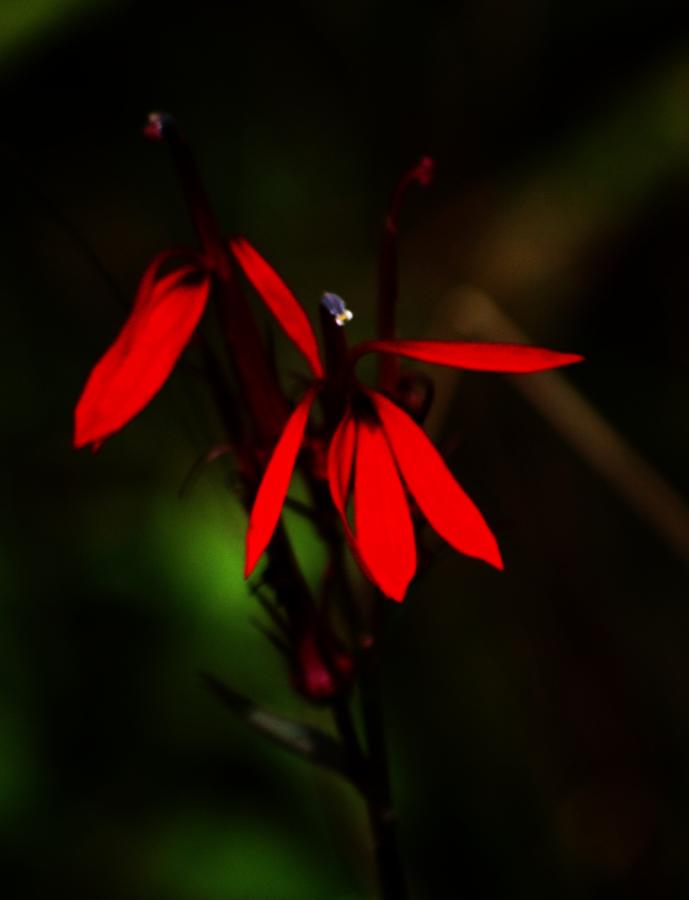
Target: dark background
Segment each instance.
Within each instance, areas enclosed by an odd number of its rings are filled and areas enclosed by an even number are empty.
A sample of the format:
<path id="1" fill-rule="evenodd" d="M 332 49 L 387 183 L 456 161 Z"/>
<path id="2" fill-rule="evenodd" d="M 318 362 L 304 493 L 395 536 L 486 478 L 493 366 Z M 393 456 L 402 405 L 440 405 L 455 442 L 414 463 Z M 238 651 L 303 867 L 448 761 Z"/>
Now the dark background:
<path id="1" fill-rule="evenodd" d="M 286 756 L 234 721 L 199 686 L 198 671 L 210 669 L 271 710 L 328 722 L 291 695 L 279 660 L 248 621 L 256 608 L 241 578 L 244 519 L 220 465 L 208 470 L 184 501 L 176 495 L 189 466 L 219 435 L 197 382 L 182 366 L 154 402 L 96 456 L 70 450 L 72 409 L 91 366 L 116 334 L 140 273 L 154 251 L 193 239 L 167 154 L 139 134 L 149 110 L 174 111 L 194 145 L 222 222 L 260 246 L 313 313 L 322 289 L 341 293 L 355 312 L 352 337 L 371 336 L 377 236 L 395 178 L 425 152 L 438 160 L 434 186 L 410 196 L 404 219 L 401 324 L 405 336 L 458 337 L 447 329 L 467 289 L 485 291 L 536 342 L 586 354 L 588 362 L 565 376 L 683 496 L 689 494 L 687 403 L 689 383 L 689 33 L 675 2 L 488 0 L 407 7 L 391 2 L 250 4 L 0 0 L 0 267 L 3 465 L 7 509 L 0 546 L 0 854 L 4 896 L 179 900 L 362 900 L 373 897 L 365 817 L 356 797 L 330 777 Z M 438 562 L 393 613 L 386 648 L 386 702 L 405 858 L 418 898 L 499 897 L 617 898 L 686 896 L 689 888 L 689 622 L 687 560 L 503 378 L 465 376 L 435 426 L 438 442 L 453 447 L 451 466 L 494 526 L 507 563 L 505 575 L 438 547 Z M 316 578 L 324 559 L 307 528 L 290 520 L 307 572 Z"/>

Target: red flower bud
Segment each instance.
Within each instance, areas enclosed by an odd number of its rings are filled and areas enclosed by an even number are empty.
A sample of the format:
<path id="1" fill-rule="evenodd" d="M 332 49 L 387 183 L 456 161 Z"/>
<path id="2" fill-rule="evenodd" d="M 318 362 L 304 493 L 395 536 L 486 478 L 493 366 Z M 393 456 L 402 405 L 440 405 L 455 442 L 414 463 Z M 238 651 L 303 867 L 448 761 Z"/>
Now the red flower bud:
<path id="1" fill-rule="evenodd" d="M 295 655 L 293 680 L 295 688 L 306 697 L 315 702 L 326 702 L 349 684 L 353 670 L 353 661 L 351 655 L 340 645 L 330 647 L 326 655 L 314 631 L 309 631 L 299 642 Z M 334 641 L 331 636 L 326 642 L 333 645 Z"/>

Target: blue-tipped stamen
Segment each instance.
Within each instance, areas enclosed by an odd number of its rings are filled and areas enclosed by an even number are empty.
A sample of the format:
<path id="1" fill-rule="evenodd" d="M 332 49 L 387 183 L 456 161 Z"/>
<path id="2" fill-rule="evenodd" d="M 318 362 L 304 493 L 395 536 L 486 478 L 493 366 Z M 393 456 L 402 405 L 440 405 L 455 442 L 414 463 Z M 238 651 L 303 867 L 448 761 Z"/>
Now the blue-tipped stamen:
<path id="1" fill-rule="evenodd" d="M 322 295 L 321 302 L 333 317 L 338 326 L 344 326 L 347 322 L 352 320 L 353 316 L 352 311 L 347 308 L 345 302 L 339 295 L 330 292 L 326 292 Z"/>

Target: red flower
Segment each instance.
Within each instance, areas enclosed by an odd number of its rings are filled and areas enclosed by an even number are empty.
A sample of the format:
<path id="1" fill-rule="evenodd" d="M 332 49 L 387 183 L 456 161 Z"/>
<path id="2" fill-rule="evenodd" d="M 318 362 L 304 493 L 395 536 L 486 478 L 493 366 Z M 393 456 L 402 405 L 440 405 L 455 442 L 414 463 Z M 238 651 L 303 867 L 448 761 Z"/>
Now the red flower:
<path id="1" fill-rule="evenodd" d="M 442 458 L 423 431 L 406 412 L 380 392 L 363 387 L 352 378 L 344 414 L 331 439 L 328 452 L 327 474 L 332 498 L 342 520 L 348 542 L 367 577 L 387 596 L 401 602 L 416 568 L 415 536 L 407 496 L 407 490 L 435 531 L 460 552 L 479 558 L 501 570 L 502 562 L 496 539 L 477 508 L 453 477 Z M 269 461 L 252 508 L 247 536 L 245 576 L 250 575 L 270 540 L 279 519 L 314 398 L 325 383 L 315 335 L 300 304 L 268 263 L 241 237 L 231 242 L 232 251 L 246 274 L 291 340 L 301 350 L 317 380 L 300 400 L 287 423 Z M 535 372 L 581 361 L 581 356 L 514 344 L 390 340 L 362 343 L 348 352 L 351 367 L 366 352 L 392 353 L 412 359 L 471 370 L 518 373 Z M 353 527 L 346 516 L 349 496 L 353 496 Z"/>
<path id="2" fill-rule="evenodd" d="M 115 341 L 92 370 L 75 410 L 74 446 L 78 448 L 90 444 L 96 447 L 140 412 L 162 386 L 191 337 L 204 310 L 210 287 L 210 276 L 204 269 L 199 256 L 193 251 L 168 250 L 156 255 L 142 276 L 131 313 Z M 161 267 L 175 259 L 178 265 L 167 274 L 161 275 Z"/>

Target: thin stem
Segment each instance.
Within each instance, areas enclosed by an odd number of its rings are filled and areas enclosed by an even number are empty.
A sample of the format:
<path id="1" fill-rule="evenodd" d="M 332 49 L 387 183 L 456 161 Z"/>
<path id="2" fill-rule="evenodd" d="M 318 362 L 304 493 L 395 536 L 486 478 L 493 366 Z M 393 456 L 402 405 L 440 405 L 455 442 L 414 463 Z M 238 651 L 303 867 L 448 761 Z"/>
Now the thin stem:
<path id="1" fill-rule="evenodd" d="M 408 894 L 397 838 L 395 812 L 393 807 L 389 773 L 389 766 L 380 685 L 378 648 L 376 644 L 364 652 L 361 683 L 363 722 L 369 756 L 369 787 L 367 801 L 369 819 L 375 842 L 375 849 L 382 897 L 386 900 L 407 900 Z"/>
<path id="2" fill-rule="evenodd" d="M 385 220 L 380 245 L 378 283 L 378 338 L 386 341 L 395 337 L 396 327 L 396 310 L 398 295 L 398 222 L 403 200 L 409 186 L 414 182 L 426 187 L 431 182 L 433 170 L 433 160 L 425 155 L 414 167 L 405 173 L 395 187 Z M 396 356 L 384 354 L 379 357 L 378 370 L 378 385 L 385 390 L 394 390 L 400 364 Z"/>
<path id="3" fill-rule="evenodd" d="M 218 411 L 226 431 L 233 445 L 241 460 L 245 471 L 248 467 L 253 465 L 253 458 L 250 454 L 239 405 L 235 394 L 229 384 L 222 367 L 210 343 L 200 332 L 195 339 L 197 344 L 200 348 L 205 375 Z"/>
<path id="4" fill-rule="evenodd" d="M 348 697 L 339 694 L 332 702 L 331 707 L 334 719 L 342 744 L 347 762 L 347 770 L 353 783 L 362 794 L 366 793 L 367 768 L 368 764 L 352 717 Z"/>
<path id="5" fill-rule="evenodd" d="M 397 840 L 395 816 L 392 800 L 382 704 L 380 694 L 378 644 L 374 643 L 363 651 L 361 659 L 361 691 L 363 724 L 368 754 L 363 750 L 352 719 L 347 699 L 339 696 L 332 704 L 332 710 L 348 763 L 348 769 L 354 774 L 352 780 L 360 792 L 365 803 L 373 837 L 376 866 L 382 900 L 408 900 L 408 892 Z"/>
<path id="6" fill-rule="evenodd" d="M 206 265 L 213 274 L 213 294 L 223 337 L 233 369 L 247 401 L 246 405 L 255 436 L 263 445 L 271 445 L 279 434 L 288 416 L 289 411 L 273 373 L 256 322 L 239 286 L 232 258 L 219 226 L 203 184 L 192 152 L 173 117 L 163 113 L 152 113 L 145 131 L 147 136 L 156 140 L 164 140 L 169 148 L 182 187 L 193 224 L 201 242 Z"/>
<path id="7" fill-rule="evenodd" d="M 397 256 L 397 221 L 389 214 L 385 221 L 381 240 L 379 260 L 379 294 L 378 317 L 378 336 L 382 341 L 394 338 L 396 330 L 396 305 L 398 293 Z M 378 385 L 384 389 L 393 389 L 397 374 L 398 360 L 394 355 L 382 354 L 378 362 Z"/>
<path id="8" fill-rule="evenodd" d="M 321 393 L 321 402 L 324 413 L 326 426 L 330 431 L 334 431 L 342 416 L 353 374 L 344 328 L 336 324 L 331 314 L 321 304 L 320 311 L 320 320 L 323 339 L 326 376 Z"/>
<path id="9" fill-rule="evenodd" d="M 173 117 L 163 113 L 151 113 L 144 132 L 147 137 L 167 142 L 201 245 L 206 265 L 213 275 L 213 292 L 229 361 L 236 375 L 255 444 L 251 446 L 243 433 L 239 448 L 243 457 L 242 500 L 246 508 L 250 508 L 260 470 L 260 461 L 256 451 L 273 445 L 288 416 L 288 408 L 266 354 L 256 322 L 238 284 L 232 259 L 207 195 L 192 152 Z M 268 550 L 269 564 L 263 578 L 273 588 L 288 616 L 295 635 L 302 634 L 312 616 L 313 600 L 282 523 L 279 522 Z M 222 374 L 209 348 L 204 346 L 204 360 L 216 403 L 231 439 L 237 435 L 238 421 L 231 411 L 235 403 L 223 383 Z"/>

